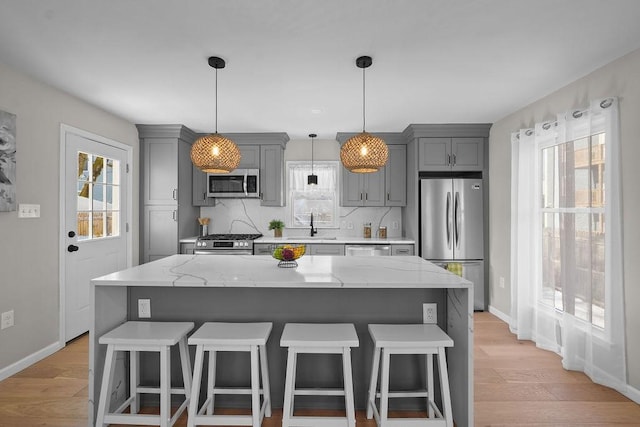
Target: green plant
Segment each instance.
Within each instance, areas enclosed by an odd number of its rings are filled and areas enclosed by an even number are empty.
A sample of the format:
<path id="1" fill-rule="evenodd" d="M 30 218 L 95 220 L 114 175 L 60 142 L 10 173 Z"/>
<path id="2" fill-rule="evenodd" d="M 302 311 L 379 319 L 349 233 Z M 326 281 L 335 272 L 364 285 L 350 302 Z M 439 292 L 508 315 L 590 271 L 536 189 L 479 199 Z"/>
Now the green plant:
<path id="1" fill-rule="evenodd" d="M 283 229 L 285 226 L 284 221 L 274 219 L 270 221 L 268 229 L 271 230 Z"/>

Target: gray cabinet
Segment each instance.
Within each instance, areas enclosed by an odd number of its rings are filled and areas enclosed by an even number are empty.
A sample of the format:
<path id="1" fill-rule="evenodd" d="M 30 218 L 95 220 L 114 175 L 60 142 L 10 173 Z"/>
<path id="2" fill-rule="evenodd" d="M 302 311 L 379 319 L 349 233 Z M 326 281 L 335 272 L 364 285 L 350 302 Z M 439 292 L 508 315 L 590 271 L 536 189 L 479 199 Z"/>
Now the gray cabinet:
<path id="1" fill-rule="evenodd" d="M 364 174 L 358 173 L 352 173 L 342 166 L 342 189 L 341 196 L 342 206 L 385 206 L 385 187 L 384 189 L 385 174 L 382 170 L 377 172 Z"/>
<path id="2" fill-rule="evenodd" d="M 267 243 L 254 243 L 253 251 L 254 255 L 271 255 L 273 251 L 273 249 L 278 245 Z"/>
<path id="3" fill-rule="evenodd" d="M 180 253 L 183 254 L 194 254 L 195 246 L 195 242 L 181 242 L 180 245 Z"/>
<path id="4" fill-rule="evenodd" d="M 406 206 L 406 145 L 388 145 L 389 153 L 387 165 L 378 172 L 362 174 L 349 172 L 346 168 L 342 167 L 342 183 L 341 206 Z"/>
<path id="5" fill-rule="evenodd" d="M 385 206 L 406 206 L 407 202 L 406 195 L 406 182 L 407 178 L 406 167 L 407 163 L 406 154 L 406 145 L 388 145 L 389 155 L 387 164 L 384 169 L 385 179 L 385 191 L 386 195 L 385 202 Z"/>
<path id="6" fill-rule="evenodd" d="M 457 138 L 447 138 L 436 137 L 432 138 L 420 138 L 418 150 L 418 167 L 420 171 L 482 171 L 484 164 L 483 160 L 484 138 L 467 137 Z"/>
<path id="7" fill-rule="evenodd" d="M 306 253 L 310 255 L 326 255 L 345 256 L 345 244 L 311 244 L 306 246 Z"/>
<path id="8" fill-rule="evenodd" d="M 238 168 L 251 168 L 260 169 L 260 197 L 262 206 L 284 206 L 285 199 L 284 194 L 284 150 L 286 143 L 289 139 L 287 133 L 259 133 L 255 134 L 247 133 L 245 134 L 224 134 L 236 143 L 241 153 L 241 160 Z M 211 206 L 215 205 L 215 199 L 206 197 L 207 189 L 206 174 L 193 166 L 193 179 L 192 202 L 194 206 Z"/>
<path id="9" fill-rule="evenodd" d="M 203 172 L 193 165 L 192 169 L 193 175 L 192 198 L 192 202 L 194 206 L 215 206 L 215 199 L 207 197 L 207 174 Z M 238 168 L 260 168 L 260 145 L 238 145 L 241 155 L 241 159 Z"/>
<path id="10" fill-rule="evenodd" d="M 260 145 L 260 197 L 262 206 L 284 206 L 284 166 L 283 162 L 284 156 L 284 148 L 280 145 Z"/>
<path id="11" fill-rule="evenodd" d="M 141 202 L 140 230 L 141 234 L 140 262 L 142 263 L 179 253 L 179 239 L 196 235 L 199 209 L 192 205 L 192 166 L 190 158 L 190 150 L 195 134 L 184 126 L 178 125 L 137 125 L 140 139 L 141 155 L 141 192 L 140 196 Z"/>

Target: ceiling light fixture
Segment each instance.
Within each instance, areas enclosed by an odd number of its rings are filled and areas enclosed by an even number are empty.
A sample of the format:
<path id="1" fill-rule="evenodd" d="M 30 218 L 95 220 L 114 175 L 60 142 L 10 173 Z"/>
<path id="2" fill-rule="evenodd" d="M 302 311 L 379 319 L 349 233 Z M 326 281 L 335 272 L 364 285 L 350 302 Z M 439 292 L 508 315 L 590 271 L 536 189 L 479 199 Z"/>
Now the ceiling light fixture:
<path id="1" fill-rule="evenodd" d="M 217 130 L 217 114 L 218 110 L 217 101 L 217 73 L 218 69 L 224 68 L 226 64 L 222 58 L 213 56 L 208 58 L 209 65 L 216 70 L 215 75 L 215 132 L 199 138 L 193 143 L 191 150 L 191 160 L 194 165 L 204 172 L 211 173 L 229 173 L 238 167 L 241 156 L 239 149 L 233 141 L 219 134 Z"/>
<path id="2" fill-rule="evenodd" d="M 314 174 L 314 138 L 318 136 L 317 135 L 312 133 L 313 134 L 308 134 L 311 139 L 311 173 L 307 178 L 307 184 L 310 185 L 317 185 L 318 183 L 318 176 Z"/>
<path id="3" fill-rule="evenodd" d="M 357 58 L 356 63 L 357 67 L 363 69 L 363 132 L 348 139 L 341 148 L 340 157 L 343 165 L 350 171 L 356 173 L 369 173 L 376 172 L 386 164 L 388 157 L 388 149 L 384 141 L 380 138 L 365 131 L 365 69 L 372 65 L 372 58 L 368 56 L 362 56 Z"/>

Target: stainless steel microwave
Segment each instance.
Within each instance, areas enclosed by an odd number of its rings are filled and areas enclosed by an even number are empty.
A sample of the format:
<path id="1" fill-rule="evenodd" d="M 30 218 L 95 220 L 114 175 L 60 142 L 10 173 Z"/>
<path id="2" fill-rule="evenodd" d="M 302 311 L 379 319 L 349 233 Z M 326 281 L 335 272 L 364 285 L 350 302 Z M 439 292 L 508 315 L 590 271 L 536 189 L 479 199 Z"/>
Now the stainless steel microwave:
<path id="1" fill-rule="evenodd" d="M 219 173 L 221 174 L 211 173 L 207 173 L 207 197 L 228 198 L 258 198 L 260 194 L 259 189 L 259 169 L 236 169 L 229 173 Z"/>

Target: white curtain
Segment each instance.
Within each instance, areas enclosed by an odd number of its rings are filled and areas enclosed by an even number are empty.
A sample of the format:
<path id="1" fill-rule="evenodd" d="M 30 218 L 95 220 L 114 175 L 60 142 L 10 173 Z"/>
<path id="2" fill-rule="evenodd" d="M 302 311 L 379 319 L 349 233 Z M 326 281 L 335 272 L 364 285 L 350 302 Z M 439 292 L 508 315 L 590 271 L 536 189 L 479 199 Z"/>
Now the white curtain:
<path id="1" fill-rule="evenodd" d="M 623 289 L 620 144 L 619 135 L 618 102 L 615 98 L 592 101 L 588 108 L 559 114 L 556 120 L 538 124 L 532 129 L 522 129 L 512 134 L 512 175 L 511 274 L 512 292 L 510 329 L 521 339 L 534 340 L 537 346 L 561 354 L 565 369 L 583 371 L 595 382 L 623 391 L 626 387 L 625 333 Z M 577 229 L 586 225 L 588 236 L 586 262 L 590 265 L 586 281 L 582 270 L 574 267 L 571 275 L 549 278 L 549 271 L 556 272 L 550 265 L 565 262 L 564 258 L 572 258 L 573 266 L 586 261 L 575 253 L 585 252 L 583 236 L 578 249 Z M 603 283 L 604 295 L 587 286 L 587 293 L 594 293 L 586 305 L 578 298 L 570 299 L 562 288 L 559 292 L 554 285 L 563 282 L 568 288 L 581 289 L 590 283 Z M 579 146 L 586 141 L 598 141 L 605 148 L 588 142 L 588 173 L 578 169 Z M 589 207 L 583 208 L 578 202 L 580 178 L 586 176 Z M 563 230 L 563 220 L 568 216 L 575 225 L 575 229 Z M 571 204 L 566 202 L 562 192 L 573 191 Z M 571 162 L 557 159 L 567 153 L 572 157 Z M 594 169 L 593 164 L 601 162 L 603 153 L 604 163 Z M 596 201 L 600 194 L 604 195 L 604 202 Z M 603 244 L 593 236 L 603 237 Z M 562 179 L 570 183 L 558 185 Z M 574 169 L 565 171 L 568 164 Z M 602 258 L 605 265 L 598 264 Z"/>

